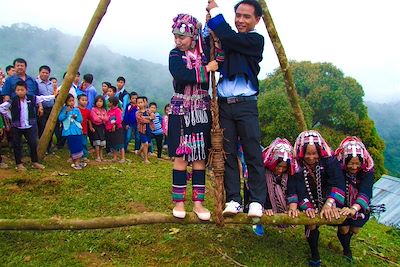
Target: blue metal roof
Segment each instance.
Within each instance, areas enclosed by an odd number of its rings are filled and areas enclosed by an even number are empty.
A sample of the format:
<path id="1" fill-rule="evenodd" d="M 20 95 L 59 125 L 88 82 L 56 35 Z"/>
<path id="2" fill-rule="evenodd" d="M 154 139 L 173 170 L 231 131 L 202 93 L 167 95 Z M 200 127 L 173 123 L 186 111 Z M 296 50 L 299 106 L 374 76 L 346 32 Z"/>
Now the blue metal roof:
<path id="1" fill-rule="evenodd" d="M 387 175 L 383 175 L 373 186 L 373 197 L 371 201 L 371 205 L 385 204 L 386 208 L 386 211 L 380 214 L 377 218 L 379 223 L 400 228 L 400 178 L 392 177 Z"/>

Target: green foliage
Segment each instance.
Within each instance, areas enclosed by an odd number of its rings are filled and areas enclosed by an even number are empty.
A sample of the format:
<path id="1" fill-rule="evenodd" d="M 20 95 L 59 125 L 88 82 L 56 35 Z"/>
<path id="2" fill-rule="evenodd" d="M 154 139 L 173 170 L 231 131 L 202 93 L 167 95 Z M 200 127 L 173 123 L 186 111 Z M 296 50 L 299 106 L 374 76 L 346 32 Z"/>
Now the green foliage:
<path id="1" fill-rule="evenodd" d="M 33 77 L 37 76 L 38 70 L 41 65 L 49 65 L 52 70 L 51 76 L 55 76 L 60 81 L 69 64 L 76 49 L 80 42 L 80 38 L 67 35 L 55 29 L 45 30 L 25 24 L 19 23 L 8 27 L 4 26 L 0 28 L 0 65 L 4 69 L 6 65 L 10 65 L 15 58 L 21 57 L 27 60 L 28 64 L 28 74 Z M 108 81 L 115 85 L 118 76 L 124 76 L 127 81 L 126 87 L 128 92 L 135 91 L 142 95 L 146 95 L 150 100 L 157 102 L 161 108 L 169 101 L 169 98 L 172 94 L 172 79 L 166 66 L 149 62 L 144 60 L 138 60 L 115 53 L 103 46 L 95 46 L 91 45 L 84 59 L 80 68 L 81 77 L 86 73 L 92 73 L 94 76 L 94 85 L 100 94 L 101 88 L 101 82 Z"/>
<path id="2" fill-rule="evenodd" d="M 388 170 L 390 175 L 400 177 L 400 149 L 399 151 L 400 144 L 400 120 L 398 119 L 400 116 L 400 102 L 395 103 L 382 104 L 372 103 L 367 103 L 368 108 L 368 112 L 370 116 L 374 121 L 377 129 L 379 133 L 385 141 L 385 146 L 386 146 L 384 154 L 385 160 L 385 166 Z"/>
<path id="3" fill-rule="evenodd" d="M 292 62 L 291 65 L 296 86 L 299 95 L 302 100 L 302 106 L 309 128 L 318 129 L 334 150 L 346 135 L 355 135 L 362 139 L 375 161 L 375 170 L 377 179 L 385 172 L 383 155 L 384 145 L 375 128 L 374 122 L 368 117 L 367 110 L 362 98 L 364 94 L 362 87 L 353 78 L 344 76 L 343 72 L 330 63 Z M 277 69 L 261 82 L 261 93 L 259 105 L 262 109 L 260 114 L 262 127 L 263 141 L 268 141 L 278 136 L 285 137 L 291 141 L 295 139 L 298 134 L 297 128 L 287 97 L 282 94 L 285 87 L 283 75 L 280 69 Z"/>
<path id="4" fill-rule="evenodd" d="M 290 142 L 294 142 L 299 132 L 297 123 L 293 114 L 293 110 L 291 109 L 286 91 L 282 89 L 276 89 L 278 90 L 269 91 L 261 95 L 258 102 L 259 106 L 259 114 L 260 126 L 262 134 L 262 144 L 267 145 L 277 137 L 286 137 Z M 311 123 L 313 112 L 312 108 L 303 100 L 301 100 L 301 106 L 305 114 L 306 124 L 311 125 Z"/>
<path id="5" fill-rule="evenodd" d="M 347 135 L 343 132 L 323 125 L 318 125 L 320 126 L 314 128 L 317 130 L 318 130 L 332 148 L 334 148 L 338 147 L 340 143 Z"/>

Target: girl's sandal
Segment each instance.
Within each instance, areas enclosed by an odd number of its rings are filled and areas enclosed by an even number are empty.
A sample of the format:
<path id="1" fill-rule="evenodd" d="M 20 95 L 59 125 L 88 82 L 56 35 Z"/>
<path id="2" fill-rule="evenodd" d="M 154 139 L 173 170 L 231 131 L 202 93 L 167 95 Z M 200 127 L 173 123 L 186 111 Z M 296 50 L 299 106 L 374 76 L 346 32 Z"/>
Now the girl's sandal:
<path id="1" fill-rule="evenodd" d="M 193 210 L 193 211 L 197 216 L 200 220 L 205 221 L 206 221 L 210 220 L 211 216 L 211 214 L 208 210 L 204 208 L 207 211 L 202 212 L 198 212 L 194 207 Z"/>
<path id="2" fill-rule="evenodd" d="M 186 211 L 179 211 L 174 208 L 172 212 L 174 217 L 181 219 L 184 219 L 186 215 Z"/>

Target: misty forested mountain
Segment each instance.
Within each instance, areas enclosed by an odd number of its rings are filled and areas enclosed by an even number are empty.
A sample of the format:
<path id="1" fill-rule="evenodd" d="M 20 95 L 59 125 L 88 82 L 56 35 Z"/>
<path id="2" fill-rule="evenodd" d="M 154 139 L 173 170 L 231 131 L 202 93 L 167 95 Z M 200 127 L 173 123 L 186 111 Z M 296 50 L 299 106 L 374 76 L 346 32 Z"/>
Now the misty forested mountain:
<path id="1" fill-rule="evenodd" d="M 52 70 L 51 76 L 55 76 L 60 81 L 79 43 L 81 38 L 67 35 L 55 29 L 44 30 L 27 24 L 18 23 L 8 27 L 4 26 L 0 28 L 0 66 L 3 70 L 8 65 L 10 65 L 15 58 L 21 57 L 27 60 L 28 64 L 28 74 L 32 76 L 36 76 L 41 65 L 49 65 Z M 127 81 L 126 87 L 129 91 L 136 91 L 140 94 L 145 95 L 152 101 L 159 102 L 159 106 L 166 103 L 172 94 L 172 80 L 167 66 L 162 65 L 143 60 L 138 60 L 115 53 L 103 46 L 91 46 L 88 51 L 84 59 L 80 69 L 81 77 L 86 73 L 92 73 L 95 79 L 94 84 L 97 90 L 100 91 L 102 81 L 108 81 L 115 85 L 117 76 L 124 76 Z"/>
<path id="2" fill-rule="evenodd" d="M 381 137 L 384 139 L 386 147 L 384 154 L 385 158 L 385 166 L 388 170 L 391 175 L 398 177 L 400 177 L 400 108 L 400 102 L 389 103 L 381 104 L 377 103 L 367 102 L 369 116 L 374 120 L 377 129 Z"/>

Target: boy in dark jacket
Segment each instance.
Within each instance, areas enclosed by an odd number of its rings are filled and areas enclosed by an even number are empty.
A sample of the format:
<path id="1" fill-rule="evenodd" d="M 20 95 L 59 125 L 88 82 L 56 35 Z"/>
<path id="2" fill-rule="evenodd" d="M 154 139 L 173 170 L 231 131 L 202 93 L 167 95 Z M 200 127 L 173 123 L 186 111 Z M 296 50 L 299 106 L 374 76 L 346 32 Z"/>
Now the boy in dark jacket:
<path id="1" fill-rule="evenodd" d="M 137 140 L 136 136 L 138 136 L 137 129 L 136 113 L 138 109 L 136 104 L 136 100 L 138 96 L 137 92 L 132 92 L 130 95 L 130 102 L 127 106 L 124 112 L 123 120 L 123 124 L 126 130 L 125 139 L 125 150 L 127 153 L 128 146 L 131 139 L 133 134 L 133 136 L 135 140 L 135 151 L 139 150 L 140 148 L 140 140 Z"/>
<path id="2" fill-rule="evenodd" d="M 32 163 L 32 167 L 38 169 L 44 169 L 44 166 L 38 162 L 37 149 L 38 132 L 37 127 L 37 105 L 42 102 L 54 99 L 55 95 L 43 96 L 36 96 L 28 94 L 27 84 L 23 81 L 18 81 L 15 88 L 16 96 L 12 97 L 11 100 L 0 105 L 0 112 L 11 117 L 12 125 L 13 145 L 16 164 L 16 169 L 20 171 L 25 171 L 26 169 L 22 163 L 22 135 L 27 140 L 30 151 L 30 155 Z M 11 114 L 8 111 L 10 108 Z"/>

